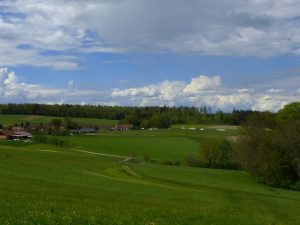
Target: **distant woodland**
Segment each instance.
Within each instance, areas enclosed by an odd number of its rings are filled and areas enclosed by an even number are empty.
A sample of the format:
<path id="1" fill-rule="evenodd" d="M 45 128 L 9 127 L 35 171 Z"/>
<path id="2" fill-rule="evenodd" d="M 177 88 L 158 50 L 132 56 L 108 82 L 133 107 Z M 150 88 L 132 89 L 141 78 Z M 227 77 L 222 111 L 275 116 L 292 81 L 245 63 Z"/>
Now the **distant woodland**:
<path id="1" fill-rule="evenodd" d="M 250 110 L 234 110 L 229 113 L 222 112 L 221 110 L 214 112 L 208 107 L 169 107 L 165 106 L 161 107 L 139 107 L 117 106 L 84 105 L 70 105 L 66 104 L 62 105 L 32 104 L 2 104 L 0 107 L 0 114 L 14 114 L 35 115 L 39 115 L 59 117 L 69 117 L 92 118 L 120 120 L 120 123 L 127 123 L 132 124 L 136 127 L 142 127 L 146 128 L 149 127 L 166 128 L 173 124 L 178 124 L 191 123 L 196 124 L 200 123 L 205 124 L 221 124 L 240 125 L 246 121 L 248 115 L 260 113 Z M 260 114 L 263 114 L 269 117 L 275 116 L 269 112 L 264 112 Z"/>

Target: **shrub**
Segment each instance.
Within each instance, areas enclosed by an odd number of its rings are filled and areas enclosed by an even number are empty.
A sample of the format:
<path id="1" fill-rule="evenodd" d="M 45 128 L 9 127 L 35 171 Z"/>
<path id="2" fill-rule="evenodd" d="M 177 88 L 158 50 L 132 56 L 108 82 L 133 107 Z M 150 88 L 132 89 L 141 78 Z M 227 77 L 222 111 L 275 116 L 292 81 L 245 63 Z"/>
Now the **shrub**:
<path id="1" fill-rule="evenodd" d="M 59 139 L 55 137 L 44 136 L 42 135 L 38 135 L 34 137 L 34 141 L 38 143 L 41 143 L 54 145 L 62 147 L 70 147 L 71 145 L 69 141 L 67 140 Z"/>
<path id="2" fill-rule="evenodd" d="M 185 162 L 188 166 L 197 167 L 211 168 L 230 169 L 239 169 L 240 167 L 239 163 L 233 162 L 232 158 L 233 150 L 229 142 L 225 139 L 224 139 L 220 141 L 212 140 L 208 140 L 202 143 L 200 147 L 200 152 L 198 156 L 193 156 L 191 155 L 186 158 Z"/>
<path id="3" fill-rule="evenodd" d="M 176 166 L 180 166 L 181 165 L 180 161 L 176 161 L 166 160 L 161 163 L 163 165 Z"/>

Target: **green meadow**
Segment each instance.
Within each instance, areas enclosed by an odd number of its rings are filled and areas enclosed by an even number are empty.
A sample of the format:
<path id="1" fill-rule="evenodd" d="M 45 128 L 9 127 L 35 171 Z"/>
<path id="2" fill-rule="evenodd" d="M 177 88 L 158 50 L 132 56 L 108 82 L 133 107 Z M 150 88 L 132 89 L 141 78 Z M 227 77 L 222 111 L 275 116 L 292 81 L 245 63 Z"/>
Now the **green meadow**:
<path id="1" fill-rule="evenodd" d="M 198 154 L 201 142 L 208 139 L 221 139 L 225 137 L 239 135 L 240 129 L 226 129 L 226 131 L 219 131 L 214 128 L 208 128 L 203 131 L 197 130 L 185 130 L 177 129 L 149 131 L 105 132 L 92 136 L 77 136 L 59 137 L 67 140 L 71 143 L 71 147 L 65 148 L 42 144 L 4 141 L 0 143 L 0 224 L 122 224 L 169 225 L 173 224 L 198 225 L 298 225 L 300 220 L 300 192 L 272 188 L 256 182 L 244 171 L 205 169 L 188 167 L 184 165 L 184 158 L 191 154 Z M 134 162 L 128 161 L 128 157 L 142 159 L 144 155 L 157 160 L 178 160 L 182 162 L 182 166 L 168 166 L 157 163 L 144 163 L 141 159 Z"/>
<path id="2" fill-rule="evenodd" d="M 199 153 L 199 143 L 201 140 L 212 139 L 221 139 L 228 136 L 233 136 L 239 134 L 239 130 L 226 130 L 225 132 L 217 131 L 214 129 L 208 129 L 204 131 L 197 130 L 193 131 L 184 131 L 177 129 L 172 129 L 170 130 L 142 130 L 126 132 L 127 131 L 109 132 L 110 131 L 102 132 L 96 136 L 76 136 L 61 137 L 61 138 L 69 141 L 72 145 L 73 148 L 86 149 L 96 152 L 121 155 L 142 158 L 146 155 L 151 159 L 158 160 L 175 160 L 182 161 L 189 155 Z"/>

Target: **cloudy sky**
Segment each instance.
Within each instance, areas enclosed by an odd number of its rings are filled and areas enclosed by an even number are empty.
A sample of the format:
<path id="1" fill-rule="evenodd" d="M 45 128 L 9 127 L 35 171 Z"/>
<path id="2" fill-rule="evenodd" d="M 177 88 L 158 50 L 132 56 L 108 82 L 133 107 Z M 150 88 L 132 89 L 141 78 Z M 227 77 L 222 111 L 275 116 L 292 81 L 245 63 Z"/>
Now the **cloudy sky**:
<path id="1" fill-rule="evenodd" d="M 164 0 L 0 0 L 0 103 L 16 102 L 97 104 L 108 105 L 139 105 L 200 106 L 207 105 L 215 109 L 230 110 L 234 108 L 276 111 L 289 102 L 300 100 L 300 0 L 294 0 Z"/>

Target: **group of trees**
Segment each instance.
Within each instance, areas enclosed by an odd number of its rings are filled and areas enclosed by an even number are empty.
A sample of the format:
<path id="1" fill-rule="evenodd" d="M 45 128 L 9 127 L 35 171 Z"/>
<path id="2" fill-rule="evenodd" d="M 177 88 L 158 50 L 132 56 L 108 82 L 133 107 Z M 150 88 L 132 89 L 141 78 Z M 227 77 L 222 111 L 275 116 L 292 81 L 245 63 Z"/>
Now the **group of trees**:
<path id="1" fill-rule="evenodd" d="M 38 136 L 34 136 L 34 141 L 38 143 L 49 144 L 58 146 L 63 147 L 70 147 L 71 145 L 69 141 L 64 139 L 60 139 L 56 137 L 51 136 L 37 135 Z"/>
<path id="2" fill-rule="evenodd" d="M 296 190 L 300 190 L 300 103 L 291 103 L 275 114 L 268 112 L 252 112 L 247 115 L 245 119 L 243 133 L 232 142 L 225 139 L 219 141 L 213 140 L 207 140 L 201 143 L 199 155 L 193 156 L 186 157 L 186 164 L 190 166 L 201 167 L 229 169 L 244 169 L 250 173 L 256 180 L 267 184 L 273 186 L 288 188 Z"/>
<path id="3" fill-rule="evenodd" d="M 293 103 L 286 106 L 278 112 L 276 116 L 272 116 L 264 114 L 254 114 L 248 118 L 245 133 L 240 139 L 239 149 L 243 155 L 241 163 L 245 169 L 249 171 L 254 177 L 263 182 L 273 186 L 277 186 L 300 189 L 300 108 L 300 103 Z"/>
<path id="4" fill-rule="evenodd" d="M 159 107 L 143 107 L 111 106 L 89 105 L 67 105 L 69 104 L 59 105 L 33 104 L 0 104 L 0 114 L 14 114 L 37 115 L 60 117 L 71 117 L 94 118 L 119 120 L 123 123 L 130 123 L 135 125 L 135 127 L 145 128 L 149 127 L 166 128 L 172 124 L 195 123 L 199 123 L 228 124 L 239 125 L 244 122 L 247 116 L 248 115 L 254 112 L 250 110 L 235 110 L 230 113 L 225 113 L 219 110 L 213 113 L 209 107 L 165 107 L 167 106 Z"/>
<path id="5" fill-rule="evenodd" d="M 69 130 L 73 130 L 71 129 L 77 130 L 81 128 L 77 123 L 73 121 L 73 119 L 69 117 L 65 117 L 64 119 L 56 118 L 50 119 L 52 120 L 47 123 L 42 123 L 44 122 L 38 123 L 31 123 L 28 121 L 23 122 L 19 123 L 15 123 L 14 126 L 20 126 L 27 130 L 29 130 L 35 134 L 38 135 L 46 134 L 63 136 L 68 135 L 69 135 Z M 2 129 L 5 127 L 0 124 L 0 129 Z M 9 126 L 5 128 L 10 128 L 13 126 Z"/>
<path id="6" fill-rule="evenodd" d="M 211 168 L 230 169 L 239 169 L 240 165 L 236 162 L 235 161 L 234 151 L 231 145 L 227 139 L 222 139 L 224 140 L 207 140 L 201 143 L 199 155 L 195 156 L 191 155 L 186 158 L 186 164 L 190 166 L 197 167 Z"/>

